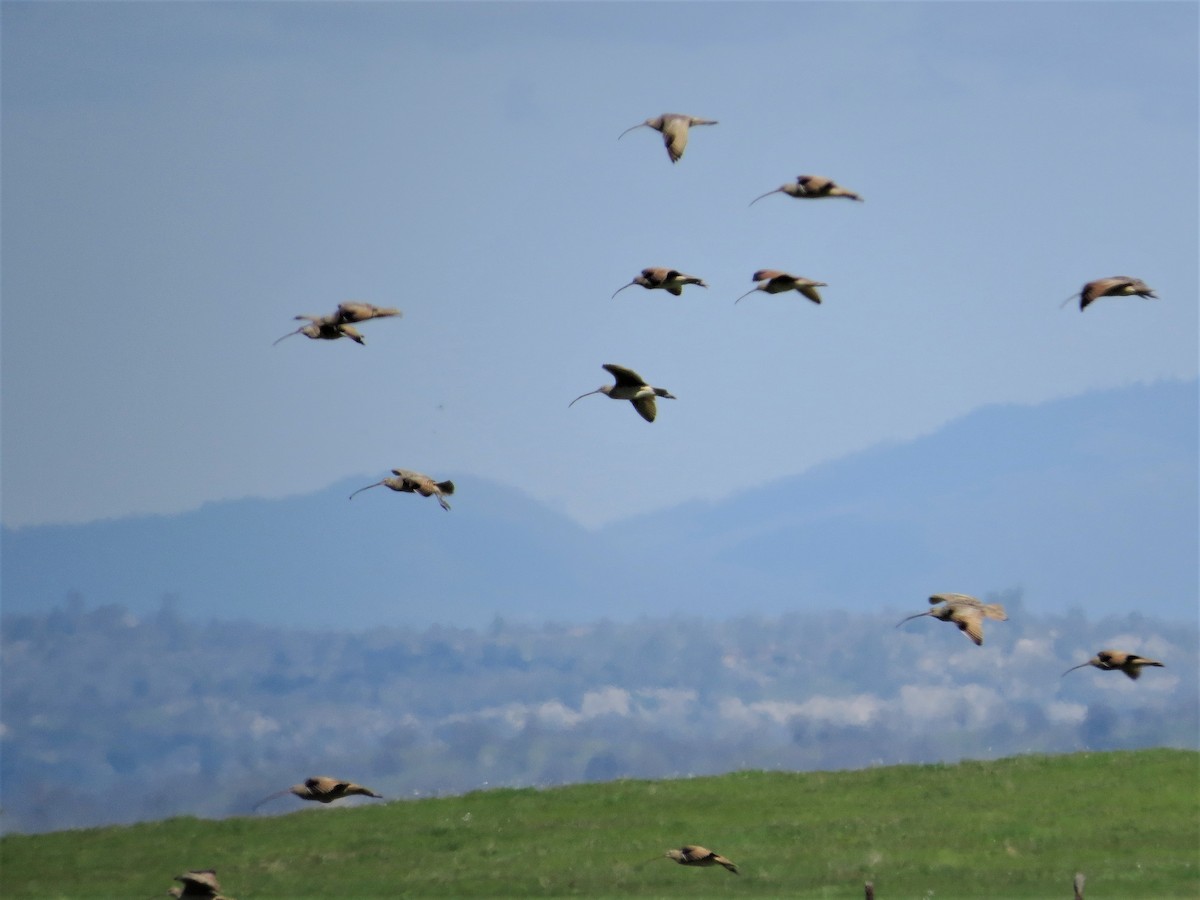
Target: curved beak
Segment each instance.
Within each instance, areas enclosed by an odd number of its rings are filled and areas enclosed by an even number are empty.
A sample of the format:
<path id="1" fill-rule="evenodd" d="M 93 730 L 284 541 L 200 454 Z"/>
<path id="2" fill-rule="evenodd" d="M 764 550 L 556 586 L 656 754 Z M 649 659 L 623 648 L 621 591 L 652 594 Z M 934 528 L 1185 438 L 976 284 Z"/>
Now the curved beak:
<path id="1" fill-rule="evenodd" d="M 899 627 L 906 622 L 916 618 L 924 616 L 928 616 L 932 614 L 931 612 L 925 612 L 917 614 L 904 618 L 901 622 L 897 623 L 896 627 Z"/>
<path id="2" fill-rule="evenodd" d="M 274 342 L 272 346 L 277 345 L 281 341 L 293 335 L 301 333 L 302 328 L 286 334 Z"/>
<path id="3" fill-rule="evenodd" d="M 611 299 L 615 298 L 615 296 L 623 290 L 627 288 L 636 284 L 636 281 L 631 281 L 630 283 L 623 286 L 613 293 L 610 298 Z"/>
<path id="4" fill-rule="evenodd" d="M 760 289 L 757 287 L 744 294 L 735 300 L 735 304 L 739 302 L 746 297 L 750 296 L 753 293 Z"/>
<path id="5" fill-rule="evenodd" d="M 763 194 L 751 201 L 748 205 L 752 205 L 762 199 L 772 194 L 777 193 L 782 191 L 782 189 L 776 189 Z"/>
<path id="6" fill-rule="evenodd" d="M 357 490 L 350 495 L 348 499 L 352 499 L 356 494 L 371 488 L 385 484 L 381 481 Z"/>
<path id="7" fill-rule="evenodd" d="M 603 389 L 596 389 L 596 390 L 583 394 L 576 398 L 568 405 L 568 409 L 576 402 L 584 397 L 594 394 L 601 393 Z"/>
<path id="8" fill-rule="evenodd" d="M 1060 677 L 1063 677 L 1071 671 L 1080 668 L 1090 665 L 1090 662 L 1085 662 L 1085 663 L 1072 667 L 1065 671 Z"/>
<path id="9" fill-rule="evenodd" d="M 618 140 L 620 140 L 624 135 L 637 128 L 642 127 L 649 127 L 644 123 L 638 123 L 640 124 L 631 127 L 627 129 L 619 135 Z"/>

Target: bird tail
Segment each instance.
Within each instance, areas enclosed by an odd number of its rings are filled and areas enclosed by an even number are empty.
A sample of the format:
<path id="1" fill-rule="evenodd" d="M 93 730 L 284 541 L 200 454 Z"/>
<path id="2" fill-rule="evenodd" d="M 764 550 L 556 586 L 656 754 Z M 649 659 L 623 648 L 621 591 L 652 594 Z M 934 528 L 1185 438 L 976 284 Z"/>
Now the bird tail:
<path id="1" fill-rule="evenodd" d="M 447 495 L 453 495 L 455 491 L 455 486 L 453 482 L 449 480 L 437 483 L 438 490 Z"/>
<path id="2" fill-rule="evenodd" d="M 731 873 L 736 875 L 740 874 L 736 865 L 723 857 L 717 856 L 714 860 Z"/>

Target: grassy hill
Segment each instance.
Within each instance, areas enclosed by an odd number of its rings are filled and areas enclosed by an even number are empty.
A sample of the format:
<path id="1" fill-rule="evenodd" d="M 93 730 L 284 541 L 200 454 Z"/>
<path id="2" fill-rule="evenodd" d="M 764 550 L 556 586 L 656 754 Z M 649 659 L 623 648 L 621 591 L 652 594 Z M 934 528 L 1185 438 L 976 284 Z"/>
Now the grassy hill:
<path id="1" fill-rule="evenodd" d="M 879 898 L 1069 898 L 1073 873 L 1087 873 L 1087 899 L 1200 897 L 1200 753 L 1161 749 L 1148 751 L 1017 757 L 993 761 L 816 773 L 743 772 L 717 777 L 654 782 L 624 781 L 541 790 L 489 790 L 448 798 L 312 808 L 290 814 L 209 821 L 181 818 L 135 825 L 0 839 L 0 894 L 7 898 L 139 898 L 163 895 L 173 875 L 187 868 L 215 867 L 228 894 L 241 900 L 264 898 L 630 896 L 859 898 L 864 880 L 875 880 Z M 733 859 L 742 869 L 737 878 L 719 868 L 689 869 L 655 856 L 682 843 L 701 843 Z"/>

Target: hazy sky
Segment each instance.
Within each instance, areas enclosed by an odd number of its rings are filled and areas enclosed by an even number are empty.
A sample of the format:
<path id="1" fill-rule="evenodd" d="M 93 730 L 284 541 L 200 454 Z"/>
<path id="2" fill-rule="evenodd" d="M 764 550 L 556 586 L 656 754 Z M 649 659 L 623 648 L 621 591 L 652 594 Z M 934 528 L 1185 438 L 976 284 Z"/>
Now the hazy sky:
<path id="1" fill-rule="evenodd" d="M 334 4 L 330 3 L 4 3 L 2 24 L 3 522 L 9 526 L 183 510 L 214 499 L 304 493 L 356 473 L 376 479 L 398 465 L 449 478 L 469 473 L 517 486 L 588 524 L 763 483 L 883 440 L 911 437 L 986 403 L 1039 401 L 1132 382 L 1197 376 L 1198 10 L 1196 3 Z M 405 318 L 366 323 L 367 346 L 293 338 L 273 347 L 300 312 L 327 313 L 345 298 L 403 307 Z M 626 404 L 592 396 L 568 409 L 570 399 L 607 381 L 601 363 L 622 363 L 676 394 L 650 426 Z M 1085 312 L 1058 304 L 1086 280 L 1119 273 L 1145 278 L 1161 300 L 1104 300 Z M 683 161 L 672 167 L 656 132 L 621 130 L 668 110 L 719 119 L 719 126 L 694 129 Z M 828 282 L 820 308 L 797 296 L 753 295 L 734 307 L 756 268 L 778 268 Z M 751 199 L 804 173 L 824 174 L 862 193 L 867 202 Z M 677 297 L 633 288 L 609 299 L 643 267 L 664 265 L 702 276 L 710 286 Z"/>

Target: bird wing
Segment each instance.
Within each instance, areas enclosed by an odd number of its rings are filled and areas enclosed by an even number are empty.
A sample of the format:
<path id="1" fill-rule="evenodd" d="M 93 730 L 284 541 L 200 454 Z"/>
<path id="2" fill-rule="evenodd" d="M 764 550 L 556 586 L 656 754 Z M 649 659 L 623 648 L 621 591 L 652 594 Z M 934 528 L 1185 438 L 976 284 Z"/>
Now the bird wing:
<path id="1" fill-rule="evenodd" d="M 815 285 L 811 283 L 797 282 L 796 286 L 796 290 L 816 304 L 820 304 L 822 301 L 820 296 L 816 289 Z"/>
<path id="2" fill-rule="evenodd" d="M 694 862 L 708 858 L 714 854 L 706 848 L 699 845 L 686 845 L 679 849 L 685 861 Z"/>
<path id="3" fill-rule="evenodd" d="M 983 636 L 981 616 L 978 610 L 966 607 L 959 607 L 955 612 L 951 619 L 976 645 L 981 645 L 983 641 Z"/>
<path id="4" fill-rule="evenodd" d="M 777 270 L 757 270 L 752 277 L 752 281 L 758 282 L 765 281 L 770 281 L 782 276 L 792 278 L 787 273 Z"/>
<path id="5" fill-rule="evenodd" d="M 677 118 L 668 118 L 664 121 L 662 131 L 664 142 L 671 162 L 675 163 L 682 157 L 688 141 L 688 123 L 685 119 Z"/>
<path id="6" fill-rule="evenodd" d="M 649 395 L 635 398 L 630 401 L 638 412 L 646 421 L 651 422 L 655 421 L 657 410 L 656 406 L 655 395 L 651 394 Z"/>
<path id="7" fill-rule="evenodd" d="M 813 196 L 818 195 L 832 186 L 832 182 L 825 177 L 812 175 L 801 175 L 797 177 L 797 184 L 801 186 L 804 190 L 806 195 Z"/>
<path id="8" fill-rule="evenodd" d="M 929 604 L 948 603 L 958 603 L 973 606 L 981 606 L 980 601 L 973 596 L 961 593 L 946 592 L 931 595 L 929 598 Z"/>
<path id="9" fill-rule="evenodd" d="M 677 297 L 682 295 L 682 286 L 676 284 L 674 285 L 666 286 L 665 288 L 668 292 Z"/>
<path id="10" fill-rule="evenodd" d="M 614 377 L 618 386 L 648 386 L 646 381 L 637 373 L 632 370 L 616 364 L 604 364 L 602 367 Z"/>

